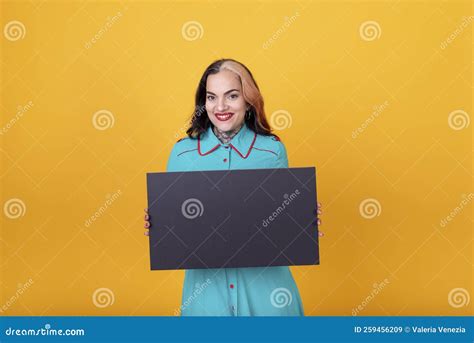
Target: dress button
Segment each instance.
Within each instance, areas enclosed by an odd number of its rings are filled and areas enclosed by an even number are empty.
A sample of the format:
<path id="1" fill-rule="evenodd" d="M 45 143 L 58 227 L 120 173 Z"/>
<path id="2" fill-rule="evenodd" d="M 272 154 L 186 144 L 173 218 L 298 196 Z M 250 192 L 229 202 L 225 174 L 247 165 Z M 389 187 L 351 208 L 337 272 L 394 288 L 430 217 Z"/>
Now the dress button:
<path id="1" fill-rule="evenodd" d="M 229 149 L 229 146 L 226 146 L 223 148 L 228 149 Z"/>
<path id="2" fill-rule="evenodd" d="M 225 158 L 224 157 L 223 162 L 227 162 L 227 158 Z"/>
<path id="3" fill-rule="evenodd" d="M 233 289 L 234 287 L 234 285 L 232 284 L 230 284 L 230 288 Z"/>

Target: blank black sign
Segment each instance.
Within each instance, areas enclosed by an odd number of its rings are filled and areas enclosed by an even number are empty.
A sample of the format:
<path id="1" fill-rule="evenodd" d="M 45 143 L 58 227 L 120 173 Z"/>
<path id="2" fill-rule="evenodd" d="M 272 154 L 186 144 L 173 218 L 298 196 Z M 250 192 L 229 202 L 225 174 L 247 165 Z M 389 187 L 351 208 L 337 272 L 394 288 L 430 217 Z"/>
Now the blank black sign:
<path id="1" fill-rule="evenodd" d="M 150 258 L 151 270 L 282 266 L 319 264 L 316 186 L 315 167 L 303 168 L 260 169 L 242 170 L 147 173 L 148 207 L 152 225 L 150 229 Z"/>

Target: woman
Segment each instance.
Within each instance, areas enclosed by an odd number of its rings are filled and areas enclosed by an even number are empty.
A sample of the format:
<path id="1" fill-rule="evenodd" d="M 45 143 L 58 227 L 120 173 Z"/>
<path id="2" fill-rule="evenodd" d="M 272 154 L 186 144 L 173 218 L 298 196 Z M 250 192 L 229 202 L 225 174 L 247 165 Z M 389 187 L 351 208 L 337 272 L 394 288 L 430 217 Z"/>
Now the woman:
<path id="1" fill-rule="evenodd" d="M 288 162 L 285 146 L 276 135 L 272 134 L 265 116 L 263 98 L 251 73 L 243 64 L 231 59 L 222 59 L 214 62 L 205 71 L 196 90 L 195 107 L 190 126 L 187 131 L 188 137 L 179 140 L 172 149 L 167 166 L 167 171 L 227 170 L 236 169 L 277 168 L 288 168 Z M 276 267 L 204 269 L 186 270 L 182 297 L 181 316 L 303 316 L 304 312 L 298 289 L 288 266 L 278 266 Z M 146 208 L 145 229 L 151 227 L 150 218 Z M 317 214 L 321 214 L 321 207 L 318 202 Z M 144 235 L 150 235 L 147 229 Z"/>

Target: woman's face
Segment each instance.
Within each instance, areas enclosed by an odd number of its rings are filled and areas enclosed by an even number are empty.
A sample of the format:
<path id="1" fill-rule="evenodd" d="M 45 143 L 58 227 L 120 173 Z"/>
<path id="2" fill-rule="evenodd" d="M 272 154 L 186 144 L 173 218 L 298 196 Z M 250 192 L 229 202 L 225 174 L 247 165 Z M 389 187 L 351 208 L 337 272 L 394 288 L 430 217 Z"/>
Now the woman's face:
<path id="1" fill-rule="evenodd" d="M 212 124 L 220 130 L 225 132 L 233 130 L 239 127 L 245 119 L 247 104 L 242 94 L 242 87 L 238 76 L 233 72 L 224 69 L 216 74 L 209 75 L 207 79 L 206 92 L 206 101 L 205 105 L 207 113 Z"/>

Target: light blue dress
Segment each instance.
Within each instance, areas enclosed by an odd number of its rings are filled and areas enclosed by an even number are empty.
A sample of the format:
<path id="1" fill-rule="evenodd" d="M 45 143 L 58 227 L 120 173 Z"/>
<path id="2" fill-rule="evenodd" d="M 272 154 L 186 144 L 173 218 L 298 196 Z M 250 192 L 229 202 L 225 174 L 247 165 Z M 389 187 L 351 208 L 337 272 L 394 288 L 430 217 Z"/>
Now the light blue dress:
<path id="1" fill-rule="evenodd" d="M 181 311 L 181 316 L 303 316 L 304 312 L 298 289 L 290 270 L 287 266 L 271 267 L 232 268 L 210 269 L 198 269 L 186 270 L 183 288 Z M 167 171 L 192 171 L 272 168 L 288 168 L 287 154 L 284 144 L 273 136 L 258 135 L 245 124 L 228 144 L 222 144 L 215 135 L 211 127 L 201 135 L 200 139 L 183 138 L 174 145 L 167 164 Z"/>

